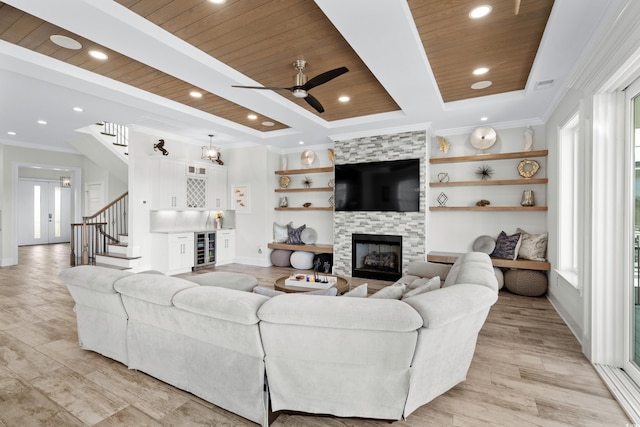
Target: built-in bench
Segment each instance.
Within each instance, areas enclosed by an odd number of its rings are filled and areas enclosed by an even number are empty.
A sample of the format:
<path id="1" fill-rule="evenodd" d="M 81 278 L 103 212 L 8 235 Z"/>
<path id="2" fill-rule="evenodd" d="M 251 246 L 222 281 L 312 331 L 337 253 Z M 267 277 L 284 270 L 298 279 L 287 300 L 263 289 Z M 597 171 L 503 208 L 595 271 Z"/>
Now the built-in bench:
<path id="1" fill-rule="evenodd" d="M 494 267 L 508 268 L 532 270 L 545 271 L 550 271 L 550 263 L 546 261 L 538 261 L 518 259 L 512 260 L 491 257 L 491 260 Z M 442 252 L 432 251 L 427 254 L 427 261 L 448 264 L 453 264 L 464 253 L 450 252 Z"/>
<path id="2" fill-rule="evenodd" d="M 329 244 L 321 244 L 301 245 L 281 243 L 269 243 L 267 248 L 274 249 L 279 249 L 295 251 L 303 251 L 319 253 L 333 253 L 333 245 Z"/>

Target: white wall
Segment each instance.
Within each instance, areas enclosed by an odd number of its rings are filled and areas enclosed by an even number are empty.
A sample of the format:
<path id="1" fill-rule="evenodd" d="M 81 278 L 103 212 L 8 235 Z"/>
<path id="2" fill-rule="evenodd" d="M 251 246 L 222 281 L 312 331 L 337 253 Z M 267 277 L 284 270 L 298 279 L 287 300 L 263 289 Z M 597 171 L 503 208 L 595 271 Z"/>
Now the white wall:
<path id="1" fill-rule="evenodd" d="M 559 190 L 558 181 L 560 164 L 559 129 L 578 112 L 584 120 L 588 113 L 582 108 L 583 92 L 569 89 L 547 122 L 546 131 L 546 136 L 549 147 L 549 178 L 551 185 L 548 186 L 549 208 L 547 225 L 549 233 L 547 256 L 553 267 L 549 274 L 549 286 L 547 296 L 563 319 L 570 328 L 578 340 L 582 341 L 584 330 L 584 299 L 582 289 L 583 275 L 580 275 L 579 289 L 562 277 L 556 269 L 559 264 L 559 244 L 558 240 L 559 232 Z M 578 175 L 585 175 L 590 170 L 590 166 L 580 161 Z M 586 191 L 581 191 L 578 195 L 580 203 L 585 203 Z M 579 147 L 583 158 L 586 145 L 582 143 Z M 584 186 L 585 182 L 583 181 L 577 185 Z"/>
<path id="2" fill-rule="evenodd" d="M 74 182 L 82 175 L 83 156 L 62 152 L 44 150 L 8 145 L 2 145 L 2 169 L 0 181 L 2 185 L 0 207 L 2 211 L 2 237 L 0 253 L 2 257 L 0 261 L 0 266 L 14 265 L 18 262 L 17 255 L 17 240 L 16 236 L 17 224 L 15 205 L 19 165 L 37 165 L 45 167 L 67 168 L 78 172 L 71 177 Z M 80 192 L 77 191 L 77 187 L 72 187 L 76 190 L 72 210 L 72 222 L 78 219 L 74 212 L 79 212 L 75 208 L 80 202 Z"/>
<path id="3" fill-rule="evenodd" d="M 473 242 L 478 236 L 487 235 L 496 238 L 503 229 L 508 234 L 514 234 L 517 226 L 531 233 L 537 233 L 547 231 L 546 212 L 529 212 L 507 211 L 490 212 L 472 211 L 427 211 L 427 251 L 467 252 L 471 250 Z M 484 164 L 494 169 L 492 179 L 520 179 L 516 169 L 521 159 L 482 161 L 482 153 L 471 146 L 469 139 L 472 129 L 467 132 L 445 136 L 451 147 L 446 155 L 439 151 L 437 141 L 430 141 L 429 155 L 434 158 L 478 155 L 478 161 L 457 163 L 427 164 L 427 173 L 430 182 L 438 182 L 438 173 L 448 173 L 451 181 L 474 181 L 479 179 L 474 172 Z M 543 184 L 522 186 L 516 185 L 449 187 L 427 187 L 427 206 L 438 206 L 437 197 L 442 191 L 449 197 L 446 206 L 475 206 L 476 202 L 482 199 L 490 200 L 492 206 L 519 206 L 523 190 L 533 190 L 537 205 L 543 206 L 548 203 L 547 192 L 548 186 Z M 516 152 L 523 151 L 525 125 L 513 128 L 495 127 L 497 135 L 496 143 L 489 149 L 485 150 L 486 154 Z M 547 149 L 545 126 L 540 124 L 532 126 L 534 137 L 533 151 Z M 533 158 L 541 167 L 535 178 L 547 176 L 547 158 Z"/>

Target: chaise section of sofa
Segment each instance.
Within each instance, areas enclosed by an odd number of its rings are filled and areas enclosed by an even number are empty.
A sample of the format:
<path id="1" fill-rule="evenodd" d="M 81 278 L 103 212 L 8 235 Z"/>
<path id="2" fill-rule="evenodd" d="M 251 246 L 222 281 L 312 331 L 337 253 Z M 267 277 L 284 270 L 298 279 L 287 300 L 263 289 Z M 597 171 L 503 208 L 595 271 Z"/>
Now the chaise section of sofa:
<path id="1" fill-rule="evenodd" d="M 398 300 L 312 296 L 289 294 L 273 298 L 262 306 L 258 313 L 261 320 L 260 327 L 266 355 L 265 361 L 273 410 L 291 410 L 348 417 L 363 417 L 395 420 L 402 416 L 410 379 L 410 368 L 417 340 L 417 330 L 423 324 L 420 315 L 408 305 Z"/>

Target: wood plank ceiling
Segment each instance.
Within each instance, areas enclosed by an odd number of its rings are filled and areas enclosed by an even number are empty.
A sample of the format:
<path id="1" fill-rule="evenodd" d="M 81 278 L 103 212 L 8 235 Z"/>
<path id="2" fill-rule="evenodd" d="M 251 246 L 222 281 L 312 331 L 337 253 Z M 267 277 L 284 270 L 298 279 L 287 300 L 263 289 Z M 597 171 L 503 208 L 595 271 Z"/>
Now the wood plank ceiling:
<path id="1" fill-rule="evenodd" d="M 315 88 L 310 92 L 324 105 L 325 111 L 319 116 L 329 121 L 400 110 L 398 106 L 314 2 L 309 0 L 228 0 L 222 7 L 203 0 L 116 0 L 120 4 L 265 86 L 292 86 L 295 72 L 291 64 L 297 59 L 304 59 L 309 63 L 305 72 L 309 78 L 334 68 L 346 66 L 350 71 L 326 84 Z M 486 0 L 481 3 L 493 6 L 493 13 L 488 17 L 473 21 L 468 18 L 469 11 L 480 3 L 476 0 L 409 0 L 409 5 L 443 99 L 447 102 L 524 89 L 554 0 Z M 102 46 L 8 5 L 0 2 L 0 39 L 37 52 L 169 99 L 263 132 L 288 127 L 257 112 L 258 120 L 247 119 L 252 111 Z M 48 38 L 55 33 L 71 37 L 82 44 L 82 50 L 71 50 L 59 47 Z M 102 49 L 110 57 L 106 63 L 90 59 L 87 52 L 94 48 Z M 302 99 L 297 99 L 287 93 L 276 92 L 313 113 L 319 114 Z M 483 90 L 470 89 L 471 84 L 481 80 L 491 80 L 494 84 Z M 472 76 L 471 71 L 480 66 L 486 66 L 491 70 L 485 76 Z M 201 99 L 192 98 L 188 93 L 195 89 L 205 94 Z M 338 101 L 340 95 L 349 95 L 352 101 L 345 104 Z M 262 121 L 273 121 L 276 126 L 264 127 Z"/>

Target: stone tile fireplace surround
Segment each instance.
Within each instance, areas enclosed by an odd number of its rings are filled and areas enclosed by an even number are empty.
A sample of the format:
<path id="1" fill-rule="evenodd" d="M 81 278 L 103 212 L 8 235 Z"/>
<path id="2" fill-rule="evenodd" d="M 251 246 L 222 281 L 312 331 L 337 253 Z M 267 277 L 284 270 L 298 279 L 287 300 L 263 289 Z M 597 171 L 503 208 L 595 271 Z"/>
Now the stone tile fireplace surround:
<path id="1" fill-rule="evenodd" d="M 397 160 L 416 158 L 420 159 L 420 212 L 334 212 L 334 272 L 339 275 L 352 276 L 352 234 L 373 234 L 402 236 L 402 271 L 405 271 L 407 264 L 413 260 L 425 260 L 426 206 L 426 157 L 427 147 L 426 130 L 335 141 L 335 164 L 363 163 L 376 161 Z"/>

